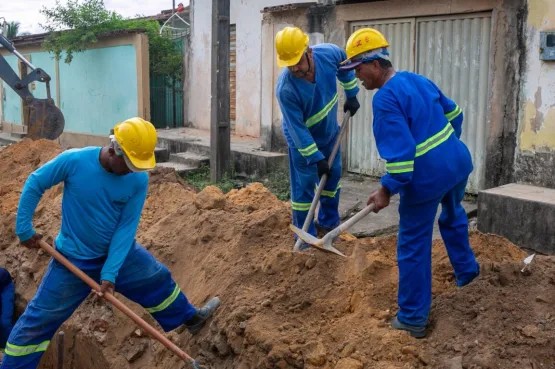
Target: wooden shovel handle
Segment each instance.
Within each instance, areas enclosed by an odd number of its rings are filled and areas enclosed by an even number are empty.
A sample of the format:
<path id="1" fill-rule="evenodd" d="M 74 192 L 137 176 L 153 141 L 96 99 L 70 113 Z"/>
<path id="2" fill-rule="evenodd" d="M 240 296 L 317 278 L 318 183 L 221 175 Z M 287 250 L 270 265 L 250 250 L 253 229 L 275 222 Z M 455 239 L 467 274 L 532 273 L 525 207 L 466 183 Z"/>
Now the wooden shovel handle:
<path id="1" fill-rule="evenodd" d="M 195 365 L 196 363 L 194 359 L 188 355 L 167 338 L 146 322 L 120 301 L 113 295 L 104 292 L 103 297 L 137 324 L 153 338 L 157 340 L 170 350 L 185 362 Z M 46 242 L 39 240 L 39 245 L 42 249 L 55 259 L 62 264 L 74 274 L 86 283 L 90 287 L 97 292 L 101 291 L 100 285 L 78 268 Z"/>

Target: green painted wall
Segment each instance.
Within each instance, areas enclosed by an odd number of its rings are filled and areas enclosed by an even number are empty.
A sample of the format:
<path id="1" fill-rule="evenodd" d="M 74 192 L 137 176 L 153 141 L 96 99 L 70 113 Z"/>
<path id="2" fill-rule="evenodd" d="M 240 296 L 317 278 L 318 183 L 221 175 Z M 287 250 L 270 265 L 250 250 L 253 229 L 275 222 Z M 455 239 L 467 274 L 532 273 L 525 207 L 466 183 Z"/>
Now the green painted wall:
<path id="1" fill-rule="evenodd" d="M 133 45 L 122 45 L 111 47 L 95 49 L 75 54 L 72 63 L 68 65 L 62 59 L 59 63 L 60 83 L 60 108 L 65 118 L 65 131 L 88 134 L 108 135 L 111 128 L 118 122 L 138 115 L 138 104 L 136 51 Z M 4 109 L 4 120 L 11 123 L 21 124 L 21 105 L 19 96 L 3 82 L 5 94 Z M 56 75 L 55 62 L 50 54 L 44 52 L 30 53 L 32 64 L 45 70 L 52 78 L 50 85 L 52 98 L 56 101 Z M 38 98 L 47 97 L 44 83 L 36 82 L 36 89 L 31 92 Z M 7 56 L 9 65 L 18 73 L 17 60 L 14 56 Z"/>
<path id="2" fill-rule="evenodd" d="M 67 131 L 91 134 L 108 135 L 115 124 L 131 117 L 137 116 L 138 112 L 137 71 L 135 48 L 131 45 L 120 46 L 98 49 L 88 50 L 82 53 L 74 54 L 74 59 L 70 65 L 60 61 L 60 86 L 61 94 L 60 107 L 65 117 Z"/>
<path id="3" fill-rule="evenodd" d="M 22 124 L 21 113 L 21 108 L 20 99 L 18 95 L 9 87 L 2 81 L 4 96 L 2 103 L 3 103 L 3 112 L 4 120 L 8 122 L 18 124 Z M 8 63 L 19 76 L 17 58 L 14 56 L 7 56 L 6 59 Z"/>

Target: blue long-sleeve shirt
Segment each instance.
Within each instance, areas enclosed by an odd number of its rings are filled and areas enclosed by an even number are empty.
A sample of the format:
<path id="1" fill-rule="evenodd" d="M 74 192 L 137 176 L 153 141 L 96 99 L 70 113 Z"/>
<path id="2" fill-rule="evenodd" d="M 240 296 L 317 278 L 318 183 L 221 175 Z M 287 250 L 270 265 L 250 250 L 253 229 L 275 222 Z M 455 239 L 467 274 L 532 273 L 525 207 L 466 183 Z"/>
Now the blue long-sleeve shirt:
<path id="1" fill-rule="evenodd" d="M 344 89 L 346 98 L 351 98 L 356 96 L 359 90 L 355 76 L 353 71 L 338 71 L 341 62 L 346 59 L 346 53 L 334 44 L 320 44 L 312 47 L 312 52 L 315 68 L 315 80 L 313 84 L 301 78 L 296 78 L 286 67 L 282 72 L 277 83 L 276 94 L 283 115 L 282 126 L 288 145 L 292 148 L 299 150 L 302 156 L 306 158 L 308 164 L 312 164 L 325 158 L 318 148 L 326 146 L 334 140 L 339 130 L 337 119 L 337 105 L 338 97 L 336 79 Z"/>
<path id="2" fill-rule="evenodd" d="M 381 178 L 381 183 L 393 194 L 399 193 L 405 197 L 405 201 L 413 203 L 427 201 L 439 195 L 466 178 L 473 170 L 471 156 L 465 144 L 459 140 L 462 131 L 463 115 L 461 108 L 453 101 L 445 96 L 435 84 L 424 76 L 408 72 L 397 72 L 375 95 L 373 101 L 374 120 L 373 125 L 374 134 L 379 154 L 386 162 L 387 173 Z"/>
<path id="3" fill-rule="evenodd" d="M 99 164 L 100 147 L 87 147 L 87 148 L 67 150 L 32 173 L 24 185 L 19 204 L 16 221 L 16 233 L 22 242 L 30 238 L 35 234 L 32 223 L 33 214 L 44 192 L 59 183 L 64 182 L 64 190 L 62 204 L 62 222 L 61 229 L 56 239 L 56 247 L 64 254 L 73 258 L 87 260 L 101 258 L 106 258 L 101 274 L 101 279 L 115 283 L 118 272 L 135 240 L 136 232 L 147 193 L 148 173 L 132 173 L 120 176 L 108 172 Z"/>

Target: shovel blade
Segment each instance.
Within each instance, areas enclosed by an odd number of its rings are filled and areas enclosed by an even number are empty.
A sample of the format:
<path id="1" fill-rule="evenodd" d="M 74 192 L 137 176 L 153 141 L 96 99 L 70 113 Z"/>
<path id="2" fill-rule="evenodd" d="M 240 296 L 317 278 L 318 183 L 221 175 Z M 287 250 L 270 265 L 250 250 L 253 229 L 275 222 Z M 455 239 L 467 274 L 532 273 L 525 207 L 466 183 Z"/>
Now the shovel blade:
<path id="1" fill-rule="evenodd" d="M 59 108 L 55 106 L 53 101 L 50 99 L 35 99 L 28 105 L 29 111 L 29 126 L 27 136 L 32 139 L 38 139 L 42 138 L 52 140 L 57 139 L 63 132 L 65 124 L 65 120 L 63 115 Z"/>

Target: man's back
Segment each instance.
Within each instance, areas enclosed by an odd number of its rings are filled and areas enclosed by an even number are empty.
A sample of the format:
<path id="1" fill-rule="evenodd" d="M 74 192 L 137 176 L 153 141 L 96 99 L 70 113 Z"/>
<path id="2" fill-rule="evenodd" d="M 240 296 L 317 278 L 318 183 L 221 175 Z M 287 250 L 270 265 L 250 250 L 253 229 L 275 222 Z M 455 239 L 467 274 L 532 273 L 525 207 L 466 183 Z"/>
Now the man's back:
<path id="1" fill-rule="evenodd" d="M 420 201 L 425 201 L 434 196 L 445 187 L 453 186 L 465 178 L 473 169 L 470 154 L 463 142 L 459 140 L 462 121 L 462 114 L 459 120 L 450 122 L 450 113 L 457 111 L 458 107 L 454 102 L 444 96 L 442 92 L 428 79 L 420 75 L 408 72 L 397 72 L 376 94 L 373 101 L 374 115 L 374 132 L 378 142 L 385 140 L 378 138 L 391 136 L 394 125 L 406 124 L 416 148 L 414 159 L 414 170 L 411 181 L 403 190 L 409 200 Z M 396 145 L 400 146 L 407 145 L 408 139 L 399 137 Z"/>

